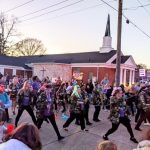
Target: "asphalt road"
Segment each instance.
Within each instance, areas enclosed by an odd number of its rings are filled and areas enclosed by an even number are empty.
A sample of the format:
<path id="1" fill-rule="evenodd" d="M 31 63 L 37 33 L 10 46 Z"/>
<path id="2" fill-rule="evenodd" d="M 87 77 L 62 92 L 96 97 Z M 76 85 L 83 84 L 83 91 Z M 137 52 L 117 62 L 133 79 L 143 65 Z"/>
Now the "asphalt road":
<path id="1" fill-rule="evenodd" d="M 61 112 L 56 119 L 57 124 L 59 128 L 61 135 L 66 137 L 61 141 L 57 141 L 57 137 L 51 123 L 47 124 L 49 123 L 44 122 L 41 129 L 39 131 L 40 133 L 43 146 L 43 150 L 96 150 L 96 148 L 99 142 L 103 141 L 102 137 L 111 126 L 111 124 L 107 118 L 109 114 L 110 113 L 103 110 L 102 109 L 99 118 L 101 121 L 97 123 L 93 122 L 92 119 L 94 108 L 95 107 L 91 106 L 90 111 L 90 120 L 93 124 L 90 126 L 86 126 L 89 130 L 88 132 L 84 132 L 80 130 L 80 126 L 75 125 L 73 121 L 69 127 L 69 131 L 64 131 L 62 127 L 62 126 L 65 121 L 61 116 Z M 110 140 L 117 144 L 118 148 L 118 150 L 131 150 L 134 148 L 136 148 L 137 144 L 135 144 L 131 141 L 130 140 L 130 136 L 127 130 L 121 123 L 117 131 L 113 134 L 109 136 L 109 140 Z M 150 129 L 150 126 L 146 126 L 142 125 L 141 127 L 143 130 L 142 132 L 134 130 L 135 123 L 134 122 L 134 118 L 131 118 L 131 122 L 134 134 L 138 141 L 139 141 L 143 138 L 144 134 L 149 127 Z M 24 112 L 20 119 L 19 123 L 24 122 L 33 122 L 28 114 L 29 113 Z M 10 111 L 10 115 L 13 119 L 14 122 L 15 118 L 15 117 Z"/>

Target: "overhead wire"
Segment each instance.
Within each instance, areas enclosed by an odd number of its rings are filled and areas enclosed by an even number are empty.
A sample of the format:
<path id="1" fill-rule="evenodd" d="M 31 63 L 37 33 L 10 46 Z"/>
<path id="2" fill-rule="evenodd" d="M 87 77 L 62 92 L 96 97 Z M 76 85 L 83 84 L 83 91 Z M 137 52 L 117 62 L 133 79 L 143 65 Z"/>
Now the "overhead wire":
<path id="1" fill-rule="evenodd" d="M 150 35 L 148 34 L 139 27 L 132 21 L 129 19 L 128 20 L 128 16 L 127 18 L 122 12 L 122 16 L 127 20 L 135 27 L 145 35 L 149 38 L 150 38 Z M 101 1 L 114 10 L 118 12 L 118 10 L 105 1 L 103 0 L 99 0 Z"/>
<path id="2" fill-rule="evenodd" d="M 146 5 L 142 5 L 135 7 L 124 8 L 123 10 L 136 10 L 143 7 L 147 7 L 150 6 L 150 4 L 144 4 Z"/>
<path id="3" fill-rule="evenodd" d="M 64 13 L 64 14 L 52 17 L 44 20 L 41 20 L 37 22 L 34 22 L 37 23 L 41 23 L 41 21 L 42 21 L 42 22 L 46 20 L 47 21 L 48 21 L 58 18 L 65 16 L 71 15 L 77 13 L 91 9 L 98 7 L 102 5 L 104 5 L 104 3 L 100 3 L 102 4 L 99 4 L 88 7 L 74 11 L 68 13 Z M 108 2 L 113 2 L 117 0 L 112 0 Z M 21 21 L 20 23 L 22 23 Z M 30 24 L 31 26 L 31 23 Z M 33 24 L 34 24 L 34 23 L 33 23 Z"/>
<path id="4" fill-rule="evenodd" d="M 4 12 L 7 13 L 13 10 L 17 9 L 26 5 L 34 1 L 35 0 L 32 0 L 28 1 L 24 3 L 14 7 Z"/>
<path id="5" fill-rule="evenodd" d="M 50 11 L 36 16 L 23 20 L 21 21 L 23 22 L 27 21 L 38 18 L 45 15 L 58 11 L 63 9 L 77 4 L 82 2 L 83 1 L 85 0 L 80 0 L 78 1 L 64 6 Z"/>
<path id="6" fill-rule="evenodd" d="M 142 4 L 142 7 L 149 16 L 150 14 L 150 13 L 145 7 L 145 5 L 144 7 L 140 0 L 137 0 L 137 1 L 141 6 Z"/>
<path id="7" fill-rule="evenodd" d="M 42 11 L 50 8 L 55 6 L 59 5 L 68 1 L 71 1 L 69 0 L 64 0 L 60 2 L 54 4 L 41 9 L 35 11 L 24 15 L 19 17 L 20 18 L 21 18 L 34 14 Z"/>

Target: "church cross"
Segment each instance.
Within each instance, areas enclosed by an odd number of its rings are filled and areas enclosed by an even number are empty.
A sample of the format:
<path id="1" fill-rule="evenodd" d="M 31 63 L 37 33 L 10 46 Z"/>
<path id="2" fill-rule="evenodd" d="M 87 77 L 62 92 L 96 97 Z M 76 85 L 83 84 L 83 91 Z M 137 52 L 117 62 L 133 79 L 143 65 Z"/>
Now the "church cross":
<path id="1" fill-rule="evenodd" d="M 44 66 L 42 70 L 40 70 L 42 73 L 42 78 L 44 78 L 44 74 L 46 70 L 44 68 Z"/>

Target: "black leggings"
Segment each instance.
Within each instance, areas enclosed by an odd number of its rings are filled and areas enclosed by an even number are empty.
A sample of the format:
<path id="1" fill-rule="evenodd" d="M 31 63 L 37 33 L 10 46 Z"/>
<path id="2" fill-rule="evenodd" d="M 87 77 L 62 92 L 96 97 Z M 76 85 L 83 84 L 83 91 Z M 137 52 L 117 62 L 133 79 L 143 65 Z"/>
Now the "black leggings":
<path id="1" fill-rule="evenodd" d="M 138 121 L 137 120 L 136 128 L 139 128 L 144 120 L 146 123 L 146 118 L 150 124 L 150 109 L 147 109 L 147 111 L 141 110 L 140 113 L 140 117 Z"/>
<path id="2" fill-rule="evenodd" d="M 137 109 L 135 117 L 135 122 L 137 122 L 140 116 L 141 110 L 142 109 L 137 108 L 136 111 Z"/>
<path id="3" fill-rule="evenodd" d="M 6 116 L 6 121 L 9 122 L 9 118 L 10 120 L 9 115 L 8 108 L 5 108 Z"/>
<path id="4" fill-rule="evenodd" d="M 106 134 L 104 135 L 107 136 L 115 132 L 118 128 L 121 122 L 125 127 L 126 127 L 130 135 L 130 137 L 134 137 L 134 135 L 131 127 L 130 120 L 126 117 L 123 117 L 119 118 L 119 123 L 117 124 L 112 123 L 112 128 L 108 130 Z"/>
<path id="5" fill-rule="evenodd" d="M 55 119 L 55 115 L 53 114 L 48 116 L 47 116 L 44 118 L 50 120 L 51 123 L 58 137 L 60 137 L 61 136 L 56 123 Z M 39 127 L 40 129 L 42 124 L 44 120 L 45 119 L 39 119 L 38 117 L 37 122 L 38 129 Z"/>
<path id="6" fill-rule="evenodd" d="M 95 106 L 95 111 L 93 115 L 93 120 L 98 120 L 98 118 L 101 108 L 101 106 Z"/>
<path id="7" fill-rule="evenodd" d="M 135 114 L 134 109 L 134 105 L 132 101 L 129 103 L 129 105 L 131 109 L 132 116 L 134 116 L 134 112 Z"/>
<path id="8" fill-rule="evenodd" d="M 63 126 L 63 128 L 65 128 L 69 126 L 72 121 L 76 118 L 78 119 L 79 117 L 80 122 L 81 130 L 84 130 L 85 129 L 85 125 L 84 116 L 83 112 L 82 112 L 78 114 L 77 114 L 73 112 L 72 113 L 71 111 L 70 116 L 66 122 Z"/>
<path id="9" fill-rule="evenodd" d="M 87 107 L 88 108 L 84 108 L 83 112 L 84 118 L 86 122 L 87 125 L 89 122 L 89 108 Z M 79 124 L 80 119 L 78 116 L 76 119 L 77 124 L 78 122 Z"/>
<path id="10" fill-rule="evenodd" d="M 32 109 L 29 105 L 27 106 L 23 106 L 19 107 L 17 117 L 16 115 L 15 126 L 17 126 L 19 120 L 24 110 L 26 110 L 28 112 L 32 119 L 35 125 L 37 125 L 37 122 L 34 114 Z"/>
<path id="11" fill-rule="evenodd" d="M 84 111 L 84 117 L 86 121 L 86 123 L 89 123 L 89 108 L 88 107 L 86 108 L 85 106 Z"/>
<path id="12" fill-rule="evenodd" d="M 33 98 L 33 103 L 32 104 L 34 109 L 34 106 L 36 106 L 37 96 L 38 95 L 34 95 Z"/>

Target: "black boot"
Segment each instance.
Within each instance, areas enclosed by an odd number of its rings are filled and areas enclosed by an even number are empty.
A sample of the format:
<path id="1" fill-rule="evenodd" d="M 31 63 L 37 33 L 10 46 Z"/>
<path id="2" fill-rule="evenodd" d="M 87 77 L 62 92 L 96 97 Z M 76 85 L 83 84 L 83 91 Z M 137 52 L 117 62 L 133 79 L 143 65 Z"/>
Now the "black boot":
<path id="1" fill-rule="evenodd" d="M 135 127 L 135 130 L 141 131 L 143 130 L 138 127 Z"/>
<path id="2" fill-rule="evenodd" d="M 138 141 L 133 137 L 132 137 L 129 139 L 135 143 L 138 143 Z"/>
<path id="3" fill-rule="evenodd" d="M 104 140 L 109 140 L 107 136 L 105 134 L 103 137 Z"/>
<path id="4" fill-rule="evenodd" d="M 92 123 L 91 122 L 87 122 L 86 125 L 92 125 Z"/>
<path id="5" fill-rule="evenodd" d="M 65 138 L 66 137 L 60 136 L 58 137 L 58 141 L 59 141 Z"/>

